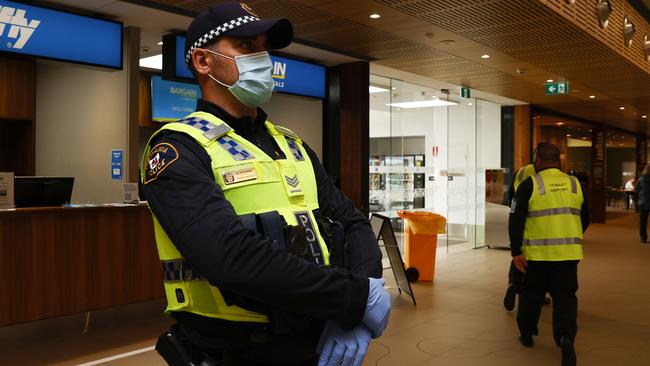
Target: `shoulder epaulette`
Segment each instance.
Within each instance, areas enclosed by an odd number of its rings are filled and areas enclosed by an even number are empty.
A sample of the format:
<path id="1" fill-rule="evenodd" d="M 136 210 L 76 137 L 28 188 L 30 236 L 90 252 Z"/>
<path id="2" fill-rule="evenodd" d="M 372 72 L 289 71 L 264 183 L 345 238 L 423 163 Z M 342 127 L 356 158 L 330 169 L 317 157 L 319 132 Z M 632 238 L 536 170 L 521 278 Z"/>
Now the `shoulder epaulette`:
<path id="1" fill-rule="evenodd" d="M 200 130 L 203 132 L 203 136 L 210 140 L 213 140 L 225 135 L 233 129 L 225 123 L 220 124 L 216 125 L 208 121 L 201 119 L 197 117 L 188 117 L 177 121 L 178 123 L 182 123 L 191 126 Z"/>

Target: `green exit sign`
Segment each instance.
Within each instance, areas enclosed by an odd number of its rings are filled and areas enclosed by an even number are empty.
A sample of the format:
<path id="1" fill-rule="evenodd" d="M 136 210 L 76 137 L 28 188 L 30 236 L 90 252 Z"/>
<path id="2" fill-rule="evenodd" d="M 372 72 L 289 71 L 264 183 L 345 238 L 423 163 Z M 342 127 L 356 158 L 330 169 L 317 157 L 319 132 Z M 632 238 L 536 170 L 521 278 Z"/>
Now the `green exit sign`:
<path id="1" fill-rule="evenodd" d="M 547 83 L 545 85 L 545 94 L 548 95 L 558 95 L 562 94 L 564 95 L 568 94 L 569 90 L 569 85 L 568 81 L 563 81 L 565 82 L 561 82 Z"/>
<path id="2" fill-rule="evenodd" d="M 471 92 L 470 88 L 462 87 L 461 88 L 461 93 L 460 97 L 468 99 L 471 98 Z"/>

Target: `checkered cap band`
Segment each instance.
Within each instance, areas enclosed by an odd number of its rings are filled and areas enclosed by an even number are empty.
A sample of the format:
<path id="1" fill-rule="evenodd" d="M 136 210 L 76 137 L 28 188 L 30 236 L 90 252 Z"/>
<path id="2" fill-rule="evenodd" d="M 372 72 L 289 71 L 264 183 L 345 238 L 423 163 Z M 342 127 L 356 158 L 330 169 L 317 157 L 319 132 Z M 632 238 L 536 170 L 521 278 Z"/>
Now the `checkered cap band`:
<path id="1" fill-rule="evenodd" d="M 242 25 L 250 22 L 259 21 L 260 19 L 256 17 L 252 16 L 246 15 L 229 21 L 211 30 L 195 41 L 188 51 L 185 58 L 186 63 L 189 64 L 191 57 L 192 52 L 197 48 L 201 48 L 211 41 L 215 38 L 225 33 Z"/>

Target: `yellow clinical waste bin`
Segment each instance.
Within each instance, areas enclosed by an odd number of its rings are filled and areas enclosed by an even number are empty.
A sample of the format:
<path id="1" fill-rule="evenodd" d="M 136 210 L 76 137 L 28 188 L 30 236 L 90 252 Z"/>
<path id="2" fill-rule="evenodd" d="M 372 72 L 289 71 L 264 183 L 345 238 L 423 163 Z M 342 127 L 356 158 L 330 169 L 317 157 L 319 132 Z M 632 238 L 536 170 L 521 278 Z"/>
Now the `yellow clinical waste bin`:
<path id="1" fill-rule="evenodd" d="M 446 220 L 443 216 L 429 212 L 404 211 L 398 210 L 398 216 L 405 220 L 404 231 L 405 265 L 407 271 L 411 268 L 416 268 L 418 275 L 418 281 L 433 281 L 435 267 L 435 263 L 437 240 L 437 235 L 446 233 Z"/>

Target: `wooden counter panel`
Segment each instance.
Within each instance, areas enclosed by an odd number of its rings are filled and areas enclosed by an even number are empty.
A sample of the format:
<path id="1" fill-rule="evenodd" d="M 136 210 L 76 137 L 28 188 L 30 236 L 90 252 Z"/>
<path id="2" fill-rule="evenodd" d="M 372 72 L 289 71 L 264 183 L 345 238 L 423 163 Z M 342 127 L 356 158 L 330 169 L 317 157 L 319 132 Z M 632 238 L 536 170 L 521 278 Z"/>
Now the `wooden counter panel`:
<path id="1" fill-rule="evenodd" d="M 164 294 L 161 273 L 154 240 L 152 220 L 146 206 L 132 207 L 58 208 L 17 210 L 0 214 L 0 273 L 5 280 L 0 282 L 0 326 L 99 309 L 114 306 L 162 298 Z"/>

